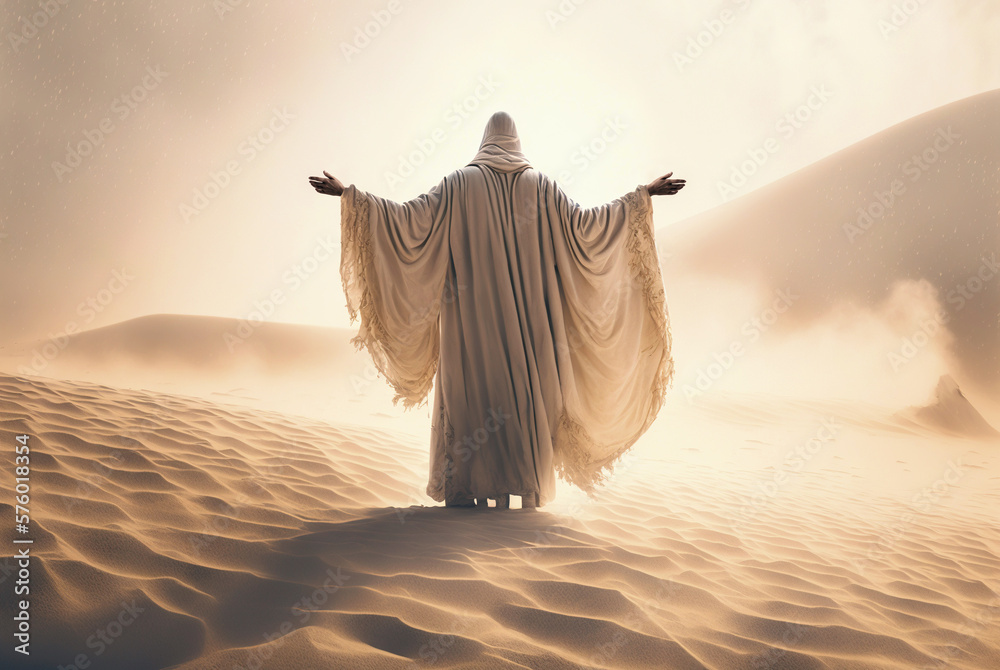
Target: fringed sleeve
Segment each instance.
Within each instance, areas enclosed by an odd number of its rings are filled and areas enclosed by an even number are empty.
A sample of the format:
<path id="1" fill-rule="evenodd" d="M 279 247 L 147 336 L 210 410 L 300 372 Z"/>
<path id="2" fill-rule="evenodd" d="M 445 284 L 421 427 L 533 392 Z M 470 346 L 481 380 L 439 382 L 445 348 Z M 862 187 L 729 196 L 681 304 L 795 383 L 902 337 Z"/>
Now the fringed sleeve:
<path id="1" fill-rule="evenodd" d="M 570 200 L 554 183 L 550 183 L 546 200 L 556 213 L 550 217 L 563 306 L 563 332 L 557 334 L 557 352 L 564 403 L 553 447 L 556 468 L 563 478 L 591 494 L 612 469 L 615 462 L 644 434 L 658 414 L 673 376 L 671 337 L 665 294 L 654 240 L 651 199 L 644 185 L 609 204 L 586 210 Z"/>
<path id="2" fill-rule="evenodd" d="M 448 266 L 448 219 L 444 202 L 448 185 L 446 179 L 428 193 L 401 204 L 356 189 L 352 184 L 341 197 L 341 278 L 352 322 L 360 317 L 360 329 L 353 342 L 357 348 L 367 347 L 376 367 L 396 392 L 394 402 L 402 401 L 406 409 L 425 403 L 439 360 L 441 298 Z"/>

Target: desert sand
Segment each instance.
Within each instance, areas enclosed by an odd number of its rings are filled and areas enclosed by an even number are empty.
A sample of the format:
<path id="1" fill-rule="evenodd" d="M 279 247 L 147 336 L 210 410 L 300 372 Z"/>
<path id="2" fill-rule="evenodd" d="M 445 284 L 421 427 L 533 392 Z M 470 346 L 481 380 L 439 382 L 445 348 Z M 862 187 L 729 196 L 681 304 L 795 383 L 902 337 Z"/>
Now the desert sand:
<path id="1" fill-rule="evenodd" d="M 100 668 L 578 668 L 991 668 L 1000 663 L 1000 503 L 996 441 L 944 434 L 872 407 L 733 397 L 665 409 L 668 429 L 647 436 L 595 500 L 569 488 L 543 510 L 460 510 L 424 505 L 426 445 L 368 424 L 327 422 L 164 393 L 120 390 L 98 385 L 4 376 L 0 382 L 3 442 L 28 433 L 33 445 L 33 517 L 32 610 L 36 627 L 31 668 L 67 666 L 80 654 Z M 125 610 L 138 612 L 125 628 L 112 625 Z M 728 451 L 721 466 L 712 451 Z"/>

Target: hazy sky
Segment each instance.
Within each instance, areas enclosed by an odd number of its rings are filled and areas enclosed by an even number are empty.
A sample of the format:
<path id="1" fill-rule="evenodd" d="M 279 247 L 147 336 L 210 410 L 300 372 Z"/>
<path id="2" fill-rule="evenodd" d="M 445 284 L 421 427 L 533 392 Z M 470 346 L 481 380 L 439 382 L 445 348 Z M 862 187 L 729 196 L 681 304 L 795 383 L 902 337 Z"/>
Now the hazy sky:
<path id="1" fill-rule="evenodd" d="M 508 110 L 517 121 L 525 152 L 535 166 L 559 179 L 571 197 L 587 206 L 610 200 L 669 169 L 690 180 L 682 195 L 656 201 L 656 225 L 669 224 L 748 192 L 911 116 L 1000 85 L 1000 7 L 988 2 L 908 2 L 765 0 L 713 2 L 504 2 L 446 2 L 288 3 L 229 0 L 160 3 L 68 1 L 49 17 L 35 0 L 2 5 L 0 168 L 0 343 L 59 333 L 69 326 L 89 328 L 149 313 L 174 312 L 245 318 L 274 299 L 273 320 L 343 326 L 348 324 L 339 277 L 339 206 L 336 199 L 315 194 L 305 179 L 327 169 L 347 183 L 402 202 L 422 192 L 474 156 L 486 119 L 495 110 Z M 767 161 L 738 188 L 722 192 L 736 165 L 764 151 Z"/>

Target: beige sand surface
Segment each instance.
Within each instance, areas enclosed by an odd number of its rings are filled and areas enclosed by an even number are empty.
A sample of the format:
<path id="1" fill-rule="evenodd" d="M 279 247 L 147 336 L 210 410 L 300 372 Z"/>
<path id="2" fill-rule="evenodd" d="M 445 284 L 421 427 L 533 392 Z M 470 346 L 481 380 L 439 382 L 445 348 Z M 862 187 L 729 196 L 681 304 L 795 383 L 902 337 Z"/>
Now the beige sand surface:
<path id="1" fill-rule="evenodd" d="M 693 405 L 674 403 L 595 500 L 568 488 L 544 510 L 474 511 L 422 507 L 426 445 L 364 424 L 338 424 L 160 393 L 125 391 L 97 385 L 3 376 L 0 382 L 0 443 L 11 445 L 15 434 L 29 434 L 33 448 L 33 610 L 38 668 L 70 663 L 81 652 L 99 668 L 452 668 L 845 668 L 1000 667 L 1000 502 L 996 441 L 939 434 L 872 406 L 727 395 Z M 143 610 L 106 645 L 88 646 L 127 606 Z"/>

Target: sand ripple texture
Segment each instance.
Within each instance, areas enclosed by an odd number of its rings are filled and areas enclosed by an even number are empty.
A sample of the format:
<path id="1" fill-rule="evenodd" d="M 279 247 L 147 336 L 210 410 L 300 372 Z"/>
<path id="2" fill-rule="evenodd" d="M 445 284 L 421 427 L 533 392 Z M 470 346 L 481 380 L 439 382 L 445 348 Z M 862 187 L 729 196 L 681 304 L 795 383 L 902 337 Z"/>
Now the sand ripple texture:
<path id="1" fill-rule="evenodd" d="M 898 496 L 856 495 L 849 467 L 804 475 L 779 495 L 751 495 L 767 471 L 713 468 L 677 457 L 624 468 L 596 501 L 569 494 L 540 511 L 469 511 L 435 507 L 421 494 L 426 478 L 427 446 L 371 427 L 327 424 L 311 419 L 226 406 L 196 399 L 82 384 L 0 376 L 0 444 L 10 465 L 15 434 L 29 434 L 32 447 L 32 650 L 29 664 L 12 652 L 9 636 L 0 653 L 3 667 L 54 668 L 84 659 L 95 669 L 519 668 L 650 668 L 777 669 L 1000 668 L 1000 535 L 987 498 L 979 510 L 947 492 L 919 508 Z M 1 615 L 8 630 L 13 613 L 12 574 L 5 569 Z M 5 476 L 2 517 L 13 518 L 12 476 Z M 746 423 L 761 412 L 729 408 L 729 420 Z M 962 442 L 980 455 L 996 447 Z M 3 566 L 13 566 L 11 545 L 5 545 Z M 861 417 L 855 429 L 876 433 Z"/>

